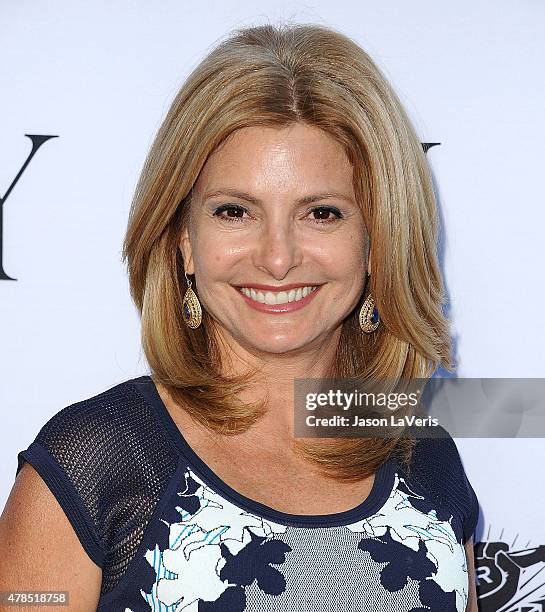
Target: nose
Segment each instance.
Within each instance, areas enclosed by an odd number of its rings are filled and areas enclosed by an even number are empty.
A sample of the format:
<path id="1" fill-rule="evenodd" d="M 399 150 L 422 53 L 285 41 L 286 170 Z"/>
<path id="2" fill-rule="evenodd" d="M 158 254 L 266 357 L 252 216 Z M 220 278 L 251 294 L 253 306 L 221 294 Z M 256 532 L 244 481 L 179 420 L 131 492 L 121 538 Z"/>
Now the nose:
<path id="1" fill-rule="evenodd" d="M 284 223 L 270 223 L 266 225 L 260 233 L 254 250 L 253 263 L 257 268 L 279 280 L 284 279 L 290 270 L 300 265 L 302 258 L 302 252 L 292 224 L 288 222 Z"/>

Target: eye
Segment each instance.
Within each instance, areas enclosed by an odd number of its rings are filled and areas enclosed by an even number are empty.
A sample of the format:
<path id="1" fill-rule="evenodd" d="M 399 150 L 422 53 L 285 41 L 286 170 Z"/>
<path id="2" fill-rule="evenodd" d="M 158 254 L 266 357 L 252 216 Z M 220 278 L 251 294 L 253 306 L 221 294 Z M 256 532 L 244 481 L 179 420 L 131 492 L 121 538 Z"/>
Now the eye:
<path id="1" fill-rule="evenodd" d="M 334 223 L 344 217 L 338 208 L 327 206 L 319 206 L 312 208 L 309 212 L 309 214 L 319 213 L 320 215 L 327 215 L 331 213 L 337 216 L 334 218 L 325 218 L 322 216 L 318 219 L 313 219 L 321 224 Z"/>
<path id="2" fill-rule="evenodd" d="M 235 223 L 243 221 L 242 216 L 245 212 L 249 212 L 243 207 L 238 205 L 232 204 L 225 204 L 218 207 L 212 214 L 223 220 L 230 222 L 235 222 Z M 228 210 L 231 213 L 235 212 L 235 217 L 229 214 L 226 216 L 220 214 Z"/>
<path id="3" fill-rule="evenodd" d="M 248 213 L 247 209 L 239 205 L 233 204 L 223 204 L 213 211 L 213 215 L 223 220 L 230 222 L 239 223 L 244 221 L 243 217 L 244 213 Z M 327 224 L 334 223 L 343 218 L 341 211 L 335 207 L 327 206 L 318 206 L 309 210 L 308 214 L 318 214 L 320 218 L 314 218 L 313 220 L 320 224 Z M 332 214 L 336 216 L 332 218 L 327 217 Z M 227 215 L 222 214 L 227 212 Z"/>

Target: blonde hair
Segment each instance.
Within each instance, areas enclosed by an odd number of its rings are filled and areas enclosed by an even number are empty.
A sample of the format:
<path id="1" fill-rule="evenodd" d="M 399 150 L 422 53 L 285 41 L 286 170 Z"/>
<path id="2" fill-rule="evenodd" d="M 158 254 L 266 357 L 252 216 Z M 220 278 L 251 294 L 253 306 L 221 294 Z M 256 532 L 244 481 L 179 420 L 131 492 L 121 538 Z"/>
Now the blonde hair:
<path id="1" fill-rule="evenodd" d="M 343 322 L 341 336 L 329 377 L 368 379 L 428 378 L 440 364 L 452 372 L 449 324 L 442 311 L 444 290 L 437 258 L 438 219 L 432 181 L 423 148 L 395 92 L 366 52 L 347 36 L 324 26 L 312 24 L 266 25 L 236 30 L 214 48 L 187 78 L 174 100 L 151 146 L 136 188 L 123 247 L 123 261 L 127 261 L 130 293 L 141 315 L 142 346 L 154 379 L 163 383 L 174 401 L 210 430 L 224 434 L 244 432 L 266 412 L 266 403 L 243 404 L 237 394 L 256 380 L 252 371 L 237 377 L 220 376 L 218 347 L 207 311 L 198 330 L 189 329 L 183 321 L 181 303 L 187 286 L 179 241 L 183 229 L 187 226 L 192 187 L 208 157 L 236 129 L 259 125 L 285 127 L 297 121 L 320 128 L 335 138 L 344 148 L 353 167 L 354 187 L 370 239 L 371 275 L 357 308 Z M 409 438 L 340 438 L 326 444 L 310 439 L 294 440 L 294 449 L 332 479 L 351 481 L 362 479 L 374 473 L 394 451 L 408 464 L 416 440 Z M 358 320 L 359 308 L 371 291 L 382 320 L 376 332 L 368 335 L 361 332 Z"/>

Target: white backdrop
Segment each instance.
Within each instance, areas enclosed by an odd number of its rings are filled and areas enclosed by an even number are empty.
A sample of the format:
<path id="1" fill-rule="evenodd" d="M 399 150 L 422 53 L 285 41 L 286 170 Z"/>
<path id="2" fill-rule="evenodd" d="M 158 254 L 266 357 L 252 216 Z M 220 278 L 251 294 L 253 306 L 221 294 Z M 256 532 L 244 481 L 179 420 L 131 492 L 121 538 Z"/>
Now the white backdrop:
<path id="1" fill-rule="evenodd" d="M 3 269 L 13 280 L 0 280 L 0 404 L 2 411 L 0 506 L 4 504 L 15 477 L 17 452 L 27 447 L 43 424 L 59 409 L 147 371 L 139 341 L 139 319 L 129 296 L 121 249 L 131 196 L 149 145 L 180 84 L 209 49 L 233 27 L 286 20 L 327 24 L 354 38 L 374 59 L 392 83 L 412 117 L 422 142 L 441 142 L 427 152 L 438 189 L 446 239 L 442 257 L 457 342 L 458 377 L 545 377 L 543 307 L 543 228 L 545 224 L 543 185 L 545 118 L 545 3 L 540 0 L 460 0 L 454 3 L 354 0 L 286 2 L 228 0 L 209 2 L 123 0 L 65 1 L 4 0 L 0 6 L 0 199 L 4 196 L 32 148 L 27 134 L 57 135 L 42 145 L 3 204 Z M 457 440 L 466 469 L 482 505 L 476 540 L 503 540 L 514 550 L 545 544 L 543 520 L 545 445 L 537 440 Z"/>

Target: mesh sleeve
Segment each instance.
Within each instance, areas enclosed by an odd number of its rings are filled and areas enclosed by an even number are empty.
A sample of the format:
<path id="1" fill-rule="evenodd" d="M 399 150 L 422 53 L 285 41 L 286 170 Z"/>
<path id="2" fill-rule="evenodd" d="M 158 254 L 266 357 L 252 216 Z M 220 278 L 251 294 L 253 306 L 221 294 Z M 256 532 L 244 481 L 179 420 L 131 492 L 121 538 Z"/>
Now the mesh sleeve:
<path id="1" fill-rule="evenodd" d="M 465 543 L 473 536 L 479 517 L 479 503 L 475 492 L 468 478 L 464 472 L 464 481 L 467 491 L 467 500 L 468 498 L 467 511 L 463 523 L 463 542 Z"/>
<path id="2" fill-rule="evenodd" d="M 177 467 L 178 455 L 168 435 L 149 402 L 138 390 L 145 377 L 121 383 L 97 395 L 63 408 L 44 425 L 28 448 L 18 454 L 17 474 L 26 460 L 33 465 L 62 507 L 87 554 L 102 570 L 101 595 L 110 591 L 120 582 L 137 550 L 148 522 Z"/>
<path id="3" fill-rule="evenodd" d="M 31 464 L 43 480 L 57 500 L 71 524 L 83 548 L 96 565 L 102 567 L 105 555 L 104 548 L 93 521 L 73 484 L 63 469 L 47 449 L 38 442 L 34 440 L 27 449 L 18 453 L 17 457 L 18 463 L 16 472 L 17 476 L 25 461 Z"/>
<path id="4" fill-rule="evenodd" d="M 444 508 L 448 510 L 458 517 L 461 525 L 463 543 L 465 544 L 474 533 L 479 517 L 479 504 L 477 496 L 465 472 L 458 449 L 453 439 L 444 428 L 439 427 L 441 435 L 437 437 L 423 438 L 418 439 L 414 453 L 411 468 L 411 472 L 416 480 L 429 491 L 431 496 Z"/>

